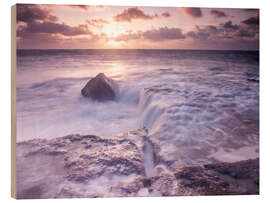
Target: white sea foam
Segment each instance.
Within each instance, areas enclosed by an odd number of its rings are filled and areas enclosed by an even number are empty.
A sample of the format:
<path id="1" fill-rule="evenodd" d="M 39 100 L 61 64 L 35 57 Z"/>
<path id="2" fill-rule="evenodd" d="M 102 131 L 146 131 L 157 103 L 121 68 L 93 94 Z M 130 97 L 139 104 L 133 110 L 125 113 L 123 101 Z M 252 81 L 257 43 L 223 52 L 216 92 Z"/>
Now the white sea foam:
<path id="1" fill-rule="evenodd" d="M 239 156 L 237 150 L 250 149 L 253 158 L 258 152 L 252 152 L 258 148 L 258 135 L 259 87 L 258 83 L 250 82 L 248 78 L 258 74 L 258 63 L 242 60 L 241 57 L 248 58 L 249 54 L 236 58 L 226 52 L 217 54 L 211 52 L 194 53 L 175 52 L 171 53 L 153 51 L 148 53 L 110 52 L 100 55 L 100 53 L 66 54 L 27 56 L 18 56 L 17 91 L 17 140 L 21 141 L 36 138 L 52 138 L 74 133 L 110 136 L 133 129 L 144 126 L 148 128 L 150 138 L 160 145 L 160 154 L 170 160 L 174 160 L 175 167 L 185 164 L 199 164 L 205 161 L 226 159 L 224 152 L 230 153 L 230 157 L 235 155 L 235 159 L 243 159 L 243 156 Z M 92 101 L 81 96 L 80 91 L 90 78 L 94 77 L 99 71 L 116 80 L 120 87 L 116 101 L 101 103 Z M 219 149 L 223 150 L 221 157 Z"/>

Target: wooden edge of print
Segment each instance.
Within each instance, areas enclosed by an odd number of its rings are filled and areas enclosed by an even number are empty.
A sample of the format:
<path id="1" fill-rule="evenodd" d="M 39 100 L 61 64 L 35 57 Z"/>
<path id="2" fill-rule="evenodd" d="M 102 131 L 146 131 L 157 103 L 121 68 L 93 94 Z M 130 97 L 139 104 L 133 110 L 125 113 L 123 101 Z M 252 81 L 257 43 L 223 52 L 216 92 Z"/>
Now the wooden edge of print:
<path id="1" fill-rule="evenodd" d="M 11 197 L 16 198 L 16 5 L 11 6 Z"/>

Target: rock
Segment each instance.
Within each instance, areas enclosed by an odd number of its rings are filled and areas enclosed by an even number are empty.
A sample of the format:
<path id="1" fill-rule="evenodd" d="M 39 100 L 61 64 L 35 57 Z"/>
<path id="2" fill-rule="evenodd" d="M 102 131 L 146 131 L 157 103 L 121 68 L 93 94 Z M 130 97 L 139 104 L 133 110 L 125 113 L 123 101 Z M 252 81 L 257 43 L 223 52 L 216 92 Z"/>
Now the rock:
<path id="1" fill-rule="evenodd" d="M 232 163 L 224 163 L 226 162 L 205 165 L 201 166 L 196 166 L 184 167 L 173 173 L 167 172 L 154 176 L 150 178 L 140 177 L 128 184 L 122 185 L 121 190 L 127 194 L 132 194 L 132 196 L 144 196 L 141 192 L 143 188 L 148 196 L 153 196 L 153 192 L 159 196 L 177 196 L 212 195 L 244 195 L 259 194 L 259 159 L 251 159 Z"/>
<path id="2" fill-rule="evenodd" d="M 259 194 L 259 159 L 253 159 L 231 163 L 213 163 L 197 166 L 185 166 L 174 170 L 167 162 L 160 161 L 155 155 L 155 145 L 153 143 L 153 153 L 154 162 L 151 176 L 147 176 L 146 169 L 147 166 L 145 157 L 145 153 L 149 153 L 145 148 L 145 142 L 152 143 L 151 136 L 149 136 L 146 128 L 141 128 L 127 133 L 119 134 L 112 138 L 90 135 L 84 135 L 74 134 L 48 140 L 46 139 L 36 139 L 23 142 L 17 144 L 17 198 L 44 198 L 99 197 L 117 197 L 140 196 L 175 196 L 198 195 L 206 195 Z"/>
<path id="3" fill-rule="evenodd" d="M 133 141 L 122 137 L 117 137 L 112 139 L 93 135 L 81 135 L 76 134 L 48 140 L 46 139 L 36 139 L 23 142 L 17 144 L 17 178 L 18 198 L 36 198 L 33 187 L 37 185 L 46 185 L 48 189 L 40 191 L 39 198 L 79 197 L 88 197 L 119 196 L 123 193 L 118 194 L 110 192 L 111 187 L 118 183 L 119 179 L 131 181 L 133 177 L 145 177 L 145 171 L 141 152 Z M 87 185 L 88 188 L 87 193 L 77 185 Z M 104 190 L 95 191 L 97 187 L 103 187 Z"/>
<path id="4" fill-rule="evenodd" d="M 186 167 L 175 173 L 175 176 L 181 186 L 185 188 L 189 188 L 193 190 L 200 195 L 240 195 L 255 194 L 259 194 L 259 158 L 253 159 L 231 163 L 221 163 L 209 164 L 202 166 L 196 166 Z"/>
<path id="5" fill-rule="evenodd" d="M 96 77 L 91 79 L 85 86 L 81 91 L 81 94 L 85 97 L 90 98 L 94 100 L 102 102 L 103 101 L 114 100 L 116 96 L 116 83 L 111 79 L 105 76 L 105 74 L 101 73 L 99 73 Z"/>

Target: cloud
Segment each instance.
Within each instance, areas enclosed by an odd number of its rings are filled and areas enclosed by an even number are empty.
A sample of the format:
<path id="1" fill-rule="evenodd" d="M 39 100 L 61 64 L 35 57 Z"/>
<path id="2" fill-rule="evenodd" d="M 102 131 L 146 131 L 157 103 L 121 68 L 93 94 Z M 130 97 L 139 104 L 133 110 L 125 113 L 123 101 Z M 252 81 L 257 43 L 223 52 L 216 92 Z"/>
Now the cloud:
<path id="1" fill-rule="evenodd" d="M 188 32 L 184 32 L 179 28 L 175 27 L 173 28 L 163 27 L 142 31 L 133 32 L 131 29 L 117 36 L 108 40 L 121 41 L 126 42 L 131 41 L 128 43 L 123 43 L 123 45 L 128 45 L 133 44 L 133 46 L 139 45 L 139 46 L 143 44 L 149 48 L 157 47 L 160 48 L 165 44 L 167 46 L 176 48 L 181 45 L 181 47 L 187 45 L 194 48 L 198 47 L 214 49 L 258 49 L 258 44 L 259 38 L 258 34 L 254 29 L 250 29 L 246 26 L 242 26 L 229 21 L 218 25 L 210 25 L 196 26 Z"/>
<path id="2" fill-rule="evenodd" d="M 85 10 L 86 11 L 92 8 L 94 9 L 99 8 L 99 9 L 101 8 L 105 8 L 105 6 L 101 5 L 95 5 L 97 6 L 91 5 L 76 5 L 70 4 L 66 5 L 50 4 L 45 4 L 43 5 L 50 8 L 59 7 L 69 7 L 75 9 Z"/>
<path id="3" fill-rule="evenodd" d="M 20 22 L 26 22 L 24 23 L 39 21 L 57 21 L 58 19 L 59 18 L 51 14 L 51 11 L 46 9 L 42 9 L 39 5 L 31 4 L 18 4 L 17 7 L 17 21 Z"/>
<path id="4" fill-rule="evenodd" d="M 257 34 L 248 30 L 242 29 L 240 30 L 234 34 L 235 36 L 243 38 L 254 38 L 256 35 Z"/>
<path id="5" fill-rule="evenodd" d="M 142 37 L 142 32 L 138 32 L 134 33 L 131 31 L 126 31 L 126 32 L 121 34 L 114 38 L 112 39 L 115 41 L 127 41 L 139 39 Z"/>
<path id="6" fill-rule="evenodd" d="M 200 8 L 184 7 L 185 8 L 180 8 L 180 10 L 181 10 L 188 16 L 194 18 L 199 18 L 203 16 L 202 13 L 201 9 Z"/>
<path id="7" fill-rule="evenodd" d="M 17 46 L 20 50 L 20 48 L 51 49 L 65 48 L 69 49 L 94 48 L 105 48 L 103 44 L 106 44 L 107 36 L 103 33 L 99 34 L 95 34 L 88 30 L 88 26 L 86 25 L 70 26 L 65 24 L 45 22 L 44 23 L 38 22 L 33 23 L 29 23 L 28 26 L 23 25 L 19 25 L 17 31 Z"/>
<path id="8" fill-rule="evenodd" d="M 209 33 L 206 33 L 200 32 L 191 31 L 186 34 L 186 35 L 191 38 L 196 39 L 207 39 L 209 37 Z"/>
<path id="9" fill-rule="evenodd" d="M 106 8 L 106 6 L 100 5 L 67 5 L 67 6 L 72 8 L 77 9 L 87 10 L 91 8 L 97 8 L 101 9 Z"/>
<path id="10" fill-rule="evenodd" d="M 220 40 L 221 42 L 228 39 L 233 40 L 258 40 L 259 29 L 251 29 L 248 27 L 235 24 L 232 23 L 232 21 L 227 21 L 226 23 L 222 23 L 217 26 L 210 25 L 206 26 L 196 26 L 195 29 L 190 31 L 186 33 L 186 36 L 195 40 L 206 41 L 216 41 Z"/>
<path id="11" fill-rule="evenodd" d="M 104 24 L 109 24 L 109 21 L 102 19 L 89 19 L 85 21 L 87 22 L 87 24 L 94 27 L 99 28 L 103 28 L 104 26 Z"/>
<path id="12" fill-rule="evenodd" d="M 118 37 L 113 38 L 113 40 L 118 41 L 126 41 L 139 39 L 151 41 L 160 41 L 171 40 L 184 39 L 185 37 L 185 36 L 180 28 L 175 28 L 161 27 L 157 29 L 153 29 L 142 32 L 143 31 L 139 31 L 135 33 L 131 31 L 127 31 L 126 33 L 116 36 Z"/>
<path id="13" fill-rule="evenodd" d="M 196 26 L 196 29 L 192 31 L 188 31 L 190 32 L 186 33 L 186 36 L 194 39 L 205 40 L 209 38 L 212 34 L 217 32 L 217 28 L 214 26 L 206 26 L 203 28 L 198 27 L 200 26 Z"/>
<path id="14" fill-rule="evenodd" d="M 20 37 L 26 37 L 30 36 L 35 33 L 42 34 L 59 34 L 65 36 L 71 36 L 86 35 L 90 35 L 92 34 L 89 30 L 87 25 L 70 26 L 66 24 L 62 23 L 63 24 L 52 22 L 30 22 L 32 23 L 28 23 L 27 26 L 22 26 L 18 28 L 17 32 L 17 36 Z"/>
<path id="15" fill-rule="evenodd" d="M 85 10 L 89 10 L 87 9 L 91 7 L 92 6 L 85 5 L 66 5 L 72 8 Z"/>
<path id="16" fill-rule="evenodd" d="M 17 45 L 18 49 L 26 48 L 27 49 L 60 49 L 58 48 L 65 49 L 80 49 L 99 48 L 103 45 L 106 44 L 101 40 L 99 35 L 88 35 L 82 36 L 77 38 L 72 36 L 68 37 L 63 37 L 62 35 L 58 34 L 35 33 L 30 33 L 29 36 L 25 37 L 22 39 L 17 39 Z"/>
<path id="17" fill-rule="evenodd" d="M 239 26 L 238 25 L 234 25 L 233 26 L 232 21 L 228 21 L 224 24 L 221 24 L 222 27 L 227 30 L 235 30 L 239 29 Z"/>
<path id="18" fill-rule="evenodd" d="M 225 13 L 221 11 L 217 10 L 213 9 L 215 10 L 211 10 L 210 14 L 215 17 L 218 18 L 227 17 L 226 13 Z"/>
<path id="19" fill-rule="evenodd" d="M 243 11 L 250 12 L 256 12 L 256 14 L 259 10 L 260 9 L 247 8 L 246 9 L 242 9 Z"/>
<path id="20" fill-rule="evenodd" d="M 169 40 L 184 39 L 185 37 L 185 36 L 180 28 L 174 28 L 162 27 L 158 29 L 154 29 L 146 31 L 142 34 L 144 38 L 153 41 L 158 41 Z"/>
<path id="21" fill-rule="evenodd" d="M 89 45 L 84 45 L 83 42 L 91 42 L 91 46 L 99 44 L 100 48 L 108 38 L 104 33 L 99 34 L 95 34 L 89 30 L 88 24 L 80 24 L 76 26 L 71 26 L 65 23 L 59 23 L 57 16 L 52 15 L 51 11 L 54 7 L 58 7 L 59 5 L 41 5 L 23 4 L 19 4 L 17 8 L 17 27 L 16 31 L 17 33 L 17 43 L 18 47 L 30 48 L 33 47 L 52 48 L 56 48 L 60 46 L 62 48 L 66 47 L 71 48 L 88 47 Z M 99 26 L 110 22 L 102 19 L 90 19 L 89 22 L 93 26 Z M 76 9 L 87 9 L 82 7 L 76 7 Z M 68 6 L 67 4 L 62 6 Z"/>
<path id="22" fill-rule="evenodd" d="M 188 38 L 201 41 L 218 41 L 218 40 L 222 41 L 230 39 L 234 40 L 238 39 L 242 39 L 255 40 L 258 38 L 258 30 L 247 29 L 247 27 L 242 26 L 232 23 L 232 21 L 227 21 L 216 26 L 212 25 L 199 26 L 195 26 L 195 29 L 189 31 L 185 33 L 179 28 L 175 28 L 161 27 L 157 29 L 150 29 L 150 30 L 134 32 L 130 31 L 126 31 L 125 33 L 121 34 L 111 40 L 120 41 L 141 40 L 145 40 L 154 42 L 158 42 L 172 40 L 182 40 Z"/>
<path id="23" fill-rule="evenodd" d="M 241 22 L 244 23 L 242 24 L 253 26 L 258 26 L 259 24 L 259 13 L 256 13 L 255 15 Z"/>
<path id="24" fill-rule="evenodd" d="M 171 14 L 169 12 L 165 12 L 161 14 L 162 17 L 167 18 L 171 16 Z"/>
<path id="25" fill-rule="evenodd" d="M 132 8 L 128 8 L 124 10 L 123 11 L 123 12 L 113 17 L 116 22 L 131 22 L 133 20 L 152 20 L 153 18 L 157 18 L 159 17 L 158 14 L 150 15 L 144 13 L 140 8 L 136 7 L 130 7 Z"/>

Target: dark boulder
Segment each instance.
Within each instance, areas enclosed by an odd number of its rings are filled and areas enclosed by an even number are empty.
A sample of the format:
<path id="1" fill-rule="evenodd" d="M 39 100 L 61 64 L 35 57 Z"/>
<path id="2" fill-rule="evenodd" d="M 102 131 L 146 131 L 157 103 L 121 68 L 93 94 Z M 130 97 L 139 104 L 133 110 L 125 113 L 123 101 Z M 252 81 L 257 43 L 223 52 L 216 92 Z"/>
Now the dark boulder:
<path id="1" fill-rule="evenodd" d="M 115 82 L 111 79 L 105 76 L 105 74 L 101 73 L 99 73 L 96 77 L 91 79 L 85 86 L 81 91 L 81 94 L 85 97 L 90 98 L 94 100 L 102 102 L 102 101 L 113 100 L 115 99 L 116 95 L 116 86 Z"/>

